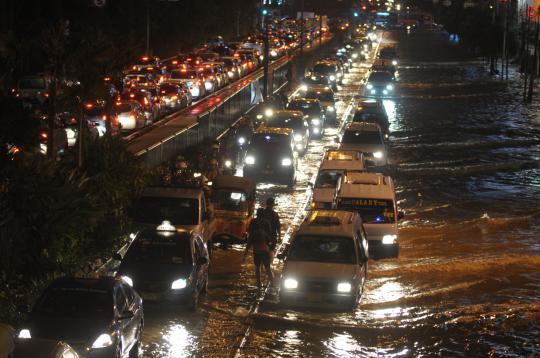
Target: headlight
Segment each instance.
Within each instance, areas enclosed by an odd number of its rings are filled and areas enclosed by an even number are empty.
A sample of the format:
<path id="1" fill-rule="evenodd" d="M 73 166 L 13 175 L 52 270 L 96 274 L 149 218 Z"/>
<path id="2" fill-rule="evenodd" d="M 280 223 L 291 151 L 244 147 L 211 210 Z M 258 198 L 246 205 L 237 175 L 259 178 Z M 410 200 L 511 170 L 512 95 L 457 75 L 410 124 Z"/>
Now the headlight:
<path id="1" fill-rule="evenodd" d="M 295 134 L 294 136 L 294 140 L 296 141 L 300 141 L 303 140 L 303 136 L 300 134 Z"/>
<path id="2" fill-rule="evenodd" d="M 247 165 L 251 165 L 255 164 L 255 158 L 252 156 L 246 156 L 245 161 L 245 162 Z"/>
<path id="3" fill-rule="evenodd" d="M 397 235 L 384 235 L 382 241 L 383 244 L 393 244 L 395 243 L 397 239 Z"/>
<path id="4" fill-rule="evenodd" d="M 296 289 L 298 286 L 298 281 L 294 279 L 290 278 L 286 278 L 284 282 L 284 288 L 289 289 Z"/>
<path id="5" fill-rule="evenodd" d="M 311 124 L 316 125 L 316 126 L 320 125 L 320 119 L 316 118 L 312 118 L 314 119 L 311 119 Z"/>
<path id="6" fill-rule="evenodd" d="M 337 78 L 333 75 L 332 75 L 329 77 L 330 81 L 335 81 L 336 79 Z"/>
<path id="7" fill-rule="evenodd" d="M 351 292 L 352 287 L 350 283 L 346 282 L 340 282 L 342 283 L 338 283 L 337 287 L 337 291 L 342 293 L 346 293 Z"/>
<path id="8" fill-rule="evenodd" d="M 379 159 L 381 159 L 383 157 L 383 153 L 380 151 L 375 152 L 373 154 L 374 158 Z"/>
<path id="9" fill-rule="evenodd" d="M 265 112 L 264 112 L 267 117 L 269 117 L 273 116 L 274 113 L 272 109 L 268 108 L 270 109 L 266 109 Z"/>
<path id="10" fill-rule="evenodd" d="M 96 339 L 92 345 L 92 348 L 102 348 L 111 346 L 113 344 L 112 337 L 108 334 L 104 334 L 106 333 L 102 334 Z"/>
<path id="11" fill-rule="evenodd" d="M 231 168 L 232 164 L 232 161 L 230 160 L 226 160 L 224 163 L 225 167 L 230 168 Z"/>
<path id="12" fill-rule="evenodd" d="M 332 106 L 327 106 L 327 108 L 326 108 L 328 112 L 334 112 L 335 110 L 336 109 Z"/>
<path id="13" fill-rule="evenodd" d="M 260 120 L 261 119 L 263 118 L 263 115 L 261 114 L 259 114 L 255 117 Z"/>
<path id="14" fill-rule="evenodd" d="M 243 137 L 239 137 L 238 139 L 238 143 L 241 145 L 245 144 L 245 138 Z"/>
<path id="15" fill-rule="evenodd" d="M 292 165 L 292 160 L 289 158 L 283 158 L 281 162 L 282 166 L 288 166 Z"/>
<path id="16" fill-rule="evenodd" d="M 132 278 L 131 278 L 128 276 L 122 276 L 121 279 L 130 286 L 133 287 L 133 282 Z"/>
<path id="17" fill-rule="evenodd" d="M 320 132 L 319 128 L 313 128 L 313 130 L 312 130 L 314 134 L 318 134 Z"/>
<path id="18" fill-rule="evenodd" d="M 396 66 L 397 64 L 397 60 L 393 60 L 392 63 L 392 65 Z"/>
<path id="19" fill-rule="evenodd" d="M 352 56 L 353 59 L 355 59 L 359 56 L 358 55 L 357 53 L 353 53 Z"/>
<path id="20" fill-rule="evenodd" d="M 387 90 L 393 90 L 393 88 L 394 88 L 392 84 L 388 84 L 386 87 Z"/>
<path id="21" fill-rule="evenodd" d="M 277 51 L 273 50 L 270 52 L 270 54 L 272 57 L 276 57 L 278 55 Z"/>
<path id="22" fill-rule="evenodd" d="M 228 75 L 230 78 L 234 77 L 234 73 L 232 71 L 228 71 Z"/>
<path id="23" fill-rule="evenodd" d="M 374 86 L 370 83 L 369 82 L 366 86 L 367 89 L 372 89 L 373 87 Z"/>
<path id="24" fill-rule="evenodd" d="M 305 92 L 305 90 L 306 92 L 308 88 L 307 85 L 304 84 L 300 86 L 300 90 Z"/>
<path id="25" fill-rule="evenodd" d="M 187 282 L 186 279 L 180 278 L 182 279 L 178 279 L 172 282 L 171 287 L 172 290 L 177 290 L 185 288 L 187 286 Z"/>
<path id="26" fill-rule="evenodd" d="M 28 339 L 32 338 L 31 335 L 30 330 L 28 329 L 22 329 L 19 331 L 18 338 L 21 339 Z"/>
<path id="27" fill-rule="evenodd" d="M 66 134 L 68 139 L 72 139 L 76 138 L 76 133 L 73 129 L 69 128 L 66 129 Z"/>

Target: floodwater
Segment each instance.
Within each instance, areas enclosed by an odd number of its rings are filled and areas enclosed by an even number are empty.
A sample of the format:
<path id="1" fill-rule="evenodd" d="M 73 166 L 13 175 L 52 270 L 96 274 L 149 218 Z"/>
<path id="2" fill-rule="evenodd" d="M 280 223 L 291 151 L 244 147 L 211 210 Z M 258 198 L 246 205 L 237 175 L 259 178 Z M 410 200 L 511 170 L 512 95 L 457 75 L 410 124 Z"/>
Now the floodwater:
<path id="1" fill-rule="evenodd" d="M 399 259 L 370 261 L 368 278 L 362 299 L 353 313 L 317 312 L 281 308 L 272 293 L 266 295 L 257 313 L 251 316 L 251 335 L 239 355 L 249 357 L 348 357 L 371 356 L 540 356 L 540 122 L 538 105 L 526 107 L 520 100 L 520 77 L 512 72 L 508 82 L 490 76 L 481 62 L 471 59 L 448 41 L 447 33 L 419 32 L 408 34 L 386 33 L 384 42 L 397 42 L 401 65 L 395 97 L 384 100 L 391 122 L 388 173 L 395 179 L 399 210 L 406 212 L 399 231 L 401 250 Z M 229 356 L 246 328 L 244 314 L 256 297 L 251 259 L 242 264 L 240 248 L 217 250 L 212 264 L 209 291 L 195 314 L 165 308 L 145 307 L 146 321 L 143 350 L 144 357 Z M 313 142 L 300 164 L 298 183 L 294 189 L 262 184 L 258 186 L 259 202 L 275 195 L 287 239 L 302 218 L 309 194 L 307 183 L 316 172 L 325 148 L 334 147 L 335 128 L 330 128 L 322 140 Z M 358 65 L 347 76 L 338 93 L 337 114 L 346 120 L 354 95 L 362 92 L 360 80 L 366 75 L 366 66 Z"/>

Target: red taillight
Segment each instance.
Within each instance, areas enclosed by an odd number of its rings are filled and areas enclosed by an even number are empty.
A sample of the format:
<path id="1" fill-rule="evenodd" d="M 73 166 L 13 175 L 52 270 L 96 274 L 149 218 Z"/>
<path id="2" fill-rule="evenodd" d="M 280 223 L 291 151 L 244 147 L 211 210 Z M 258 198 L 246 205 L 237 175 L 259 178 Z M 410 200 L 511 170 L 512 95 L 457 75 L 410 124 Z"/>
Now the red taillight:
<path id="1" fill-rule="evenodd" d="M 107 116 L 106 115 L 102 115 L 102 120 L 105 120 L 103 121 L 107 120 Z"/>
<path id="2" fill-rule="evenodd" d="M 171 100 L 177 100 L 178 98 L 178 96 L 173 96 L 172 95 Z"/>
<path id="3" fill-rule="evenodd" d="M 41 132 L 40 135 L 41 138 L 44 139 L 48 139 L 48 133 L 46 132 Z"/>

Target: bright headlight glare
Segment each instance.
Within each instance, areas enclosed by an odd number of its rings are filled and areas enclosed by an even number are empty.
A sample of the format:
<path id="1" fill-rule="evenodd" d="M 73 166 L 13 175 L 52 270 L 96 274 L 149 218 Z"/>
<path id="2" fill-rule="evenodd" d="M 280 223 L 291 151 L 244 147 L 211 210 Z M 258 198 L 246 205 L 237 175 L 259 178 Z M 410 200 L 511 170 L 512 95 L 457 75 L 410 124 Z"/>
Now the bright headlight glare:
<path id="1" fill-rule="evenodd" d="M 104 334 L 106 333 L 102 334 L 96 339 L 92 345 L 92 348 L 102 348 L 111 346 L 113 344 L 112 337 L 108 334 Z"/>
<path id="2" fill-rule="evenodd" d="M 300 134 L 295 134 L 294 136 L 294 140 L 297 141 L 301 141 L 303 138 L 304 137 Z"/>
<path id="3" fill-rule="evenodd" d="M 332 112 L 336 111 L 334 110 L 336 109 L 332 106 L 327 106 L 327 111 Z"/>
<path id="4" fill-rule="evenodd" d="M 232 165 L 232 161 L 230 160 L 226 160 L 224 163 L 225 167 L 230 168 Z"/>
<path id="5" fill-rule="evenodd" d="M 392 63 L 392 65 L 396 66 L 397 64 L 397 60 L 393 60 Z"/>
<path id="6" fill-rule="evenodd" d="M 171 289 L 176 290 L 182 289 L 186 287 L 187 286 L 187 282 L 186 279 L 180 278 L 182 279 L 178 279 L 172 282 L 171 287 Z"/>
<path id="7" fill-rule="evenodd" d="M 265 110 L 265 114 L 267 117 L 271 117 L 274 113 L 272 109 L 267 109 Z"/>
<path id="8" fill-rule="evenodd" d="M 256 117 L 258 118 L 256 119 L 260 119 L 259 120 L 263 118 L 263 115 L 262 114 L 258 114 Z"/>
<path id="9" fill-rule="evenodd" d="M 270 52 L 270 54 L 271 56 L 276 57 L 278 55 L 277 51 L 273 50 Z"/>
<path id="10" fill-rule="evenodd" d="M 128 276 L 122 276 L 121 279 L 130 286 L 133 287 L 133 282 L 132 278 L 131 278 Z"/>
<path id="11" fill-rule="evenodd" d="M 374 86 L 370 83 L 369 82 L 366 86 L 367 89 L 372 89 L 373 87 Z"/>
<path id="12" fill-rule="evenodd" d="M 288 166 L 292 165 L 292 160 L 289 158 L 283 158 L 281 162 L 282 166 Z"/>
<path id="13" fill-rule="evenodd" d="M 306 92 L 308 88 L 307 85 L 304 84 L 300 86 L 300 90 L 305 92 L 305 90 Z"/>
<path id="14" fill-rule="evenodd" d="M 394 244 L 397 239 L 397 235 L 384 235 L 382 239 L 382 243 L 385 244 Z"/>
<path id="15" fill-rule="evenodd" d="M 238 139 L 238 143 L 242 145 L 243 144 L 245 143 L 245 138 L 243 137 L 239 137 Z"/>
<path id="16" fill-rule="evenodd" d="M 31 335 L 30 330 L 28 329 L 22 329 L 19 331 L 18 338 L 21 339 L 28 339 L 32 338 Z"/>
<path id="17" fill-rule="evenodd" d="M 358 55 L 357 53 L 353 53 L 352 56 L 353 59 L 355 59 L 359 56 Z"/>
<path id="18" fill-rule="evenodd" d="M 250 156 L 246 156 L 245 161 L 246 164 L 251 165 L 255 164 L 255 160 L 254 156 L 248 155 Z"/>
<path id="19" fill-rule="evenodd" d="M 393 88 L 394 88 L 392 84 L 388 84 L 386 87 L 387 90 L 393 90 Z"/>
<path id="20" fill-rule="evenodd" d="M 351 292 L 352 287 L 350 283 L 346 282 L 340 282 L 342 283 L 338 283 L 337 287 L 337 291 L 342 293 L 346 293 Z"/>
<path id="21" fill-rule="evenodd" d="M 312 118 L 314 119 L 311 119 L 311 124 L 316 125 L 316 126 L 320 125 L 320 119 L 316 118 Z"/>
<path id="22" fill-rule="evenodd" d="M 284 288 L 289 289 L 296 289 L 298 286 L 298 281 L 294 279 L 290 278 L 288 278 L 284 280 Z"/>
<path id="23" fill-rule="evenodd" d="M 332 81 L 335 81 L 336 79 L 337 78 L 333 75 L 332 75 L 328 78 Z"/>
<path id="24" fill-rule="evenodd" d="M 373 154 L 374 158 L 379 159 L 381 159 L 383 157 L 383 153 L 380 151 L 375 152 Z"/>

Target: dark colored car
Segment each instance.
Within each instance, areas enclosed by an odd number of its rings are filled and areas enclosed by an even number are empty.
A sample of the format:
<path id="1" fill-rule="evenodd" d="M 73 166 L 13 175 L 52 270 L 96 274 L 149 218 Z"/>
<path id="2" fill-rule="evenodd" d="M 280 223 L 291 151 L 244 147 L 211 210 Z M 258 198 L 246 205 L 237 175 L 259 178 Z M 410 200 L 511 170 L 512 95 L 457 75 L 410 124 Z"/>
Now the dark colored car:
<path id="1" fill-rule="evenodd" d="M 391 73 L 384 71 L 374 71 L 370 73 L 367 81 L 365 94 L 371 97 L 380 97 L 391 96 L 394 92 L 394 85 L 395 77 Z"/>
<path id="2" fill-rule="evenodd" d="M 380 100 L 375 100 L 366 100 L 359 103 L 357 107 L 353 118 L 353 122 L 366 122 L 375 123 L 379 125 L 383 131 L 387 134 L 389 133 L 389 120 L 385 108 Z"/>
<path id="3" fill-rule="evenodd" d="M 64 277 L 56 280 L 44 291 L 27 317 L 18 334 L 20 339 L 29 338 L 36 338 L 65 341 L 80 354 L 87 358 L 100 357 L 118 357 L 137 356 L 144 322 L 142 299 L 130 286 L 121 280 L 108 277 L 104 277 L 97 279 Z"/>
<path id="4" fill-rule="evenodd" d="M 303 91 L 307 91 L 311 86 L 316 85 L 329 85 L 331 84 L 327 76 L 319 74 L 314 73 L 305 77 L 303 81 L 302 80 L 301 89 Z"/>
<path id="5" fill-rule="evenodd" d="M 310 135 L 313 137 L 322 137 L 324 133 L 325 122 L 326 118 L 322 107 L 318 99 L 297 98 L 290 101 L 287 105 L 287 109 L 290 110 L 299 111 L 303 112 L 310 126 Z"/>
<path id="6" fill-rule="evenodd" d="M 165 221 L 155 229 L 146 229 L 139 232 L 123 258 L 118 256 L 114 258 L 122 260 L 117 275 L 134 287 L 146 301 L 161 301 L 179 303 L 193 309 L 197 308 L 198 298 L 201 292 L 206 292 L 208 279 L 208 269 L 209 257 L 207 249 L 201 237 L 192 231 L 178 229 L 169 222 Z"/>
<path id="7" fill-rule="evenodd" d="M 244 177 L 250 178 L 254 181 L 267 181 L 285 184 L 291 187 L 296 183 L 296 173 L 297 159 L 294 150 L 294 143 L 291 129 L 277 128 L 261 128 L 256 131 L 252 137 L 247 149 L 247 153 L 244 162 L 244 167 L 243 171 Z"/>
<path id="8" fill-rule="evenodd" d="M 309 126 L 302 112 L 298 111 L 282 110 L 278 111 L 275 111 L 272 116 L 265 118 L 265 126 L 271 128 L 291 128 L 294 142 L 295 150 L 302 155 L 306 153 L 309 141 Z"/>

